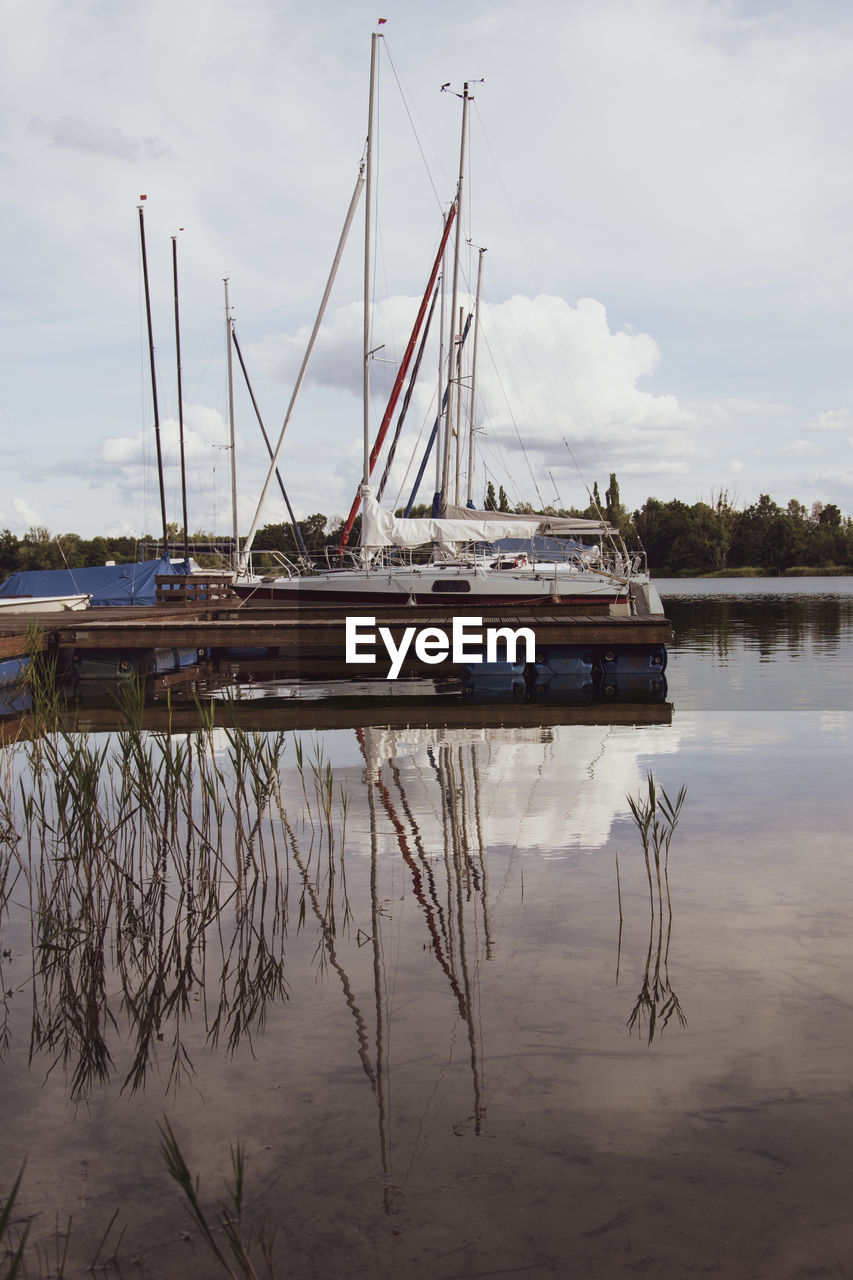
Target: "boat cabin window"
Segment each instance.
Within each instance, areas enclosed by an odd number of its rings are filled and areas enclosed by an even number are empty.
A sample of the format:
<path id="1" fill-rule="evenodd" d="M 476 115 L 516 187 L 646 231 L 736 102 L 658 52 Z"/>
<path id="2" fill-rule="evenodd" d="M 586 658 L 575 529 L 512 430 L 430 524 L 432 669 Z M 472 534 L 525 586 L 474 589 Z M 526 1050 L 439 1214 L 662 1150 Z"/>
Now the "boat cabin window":
<path id="1" fill-rule="evenodd" d="M 437 581 L 433 582 L 431 590 L 435 593 L 463 593 L 470 592 L 471 586 L 469 581 L 462 579 L 453 580 Z"/>

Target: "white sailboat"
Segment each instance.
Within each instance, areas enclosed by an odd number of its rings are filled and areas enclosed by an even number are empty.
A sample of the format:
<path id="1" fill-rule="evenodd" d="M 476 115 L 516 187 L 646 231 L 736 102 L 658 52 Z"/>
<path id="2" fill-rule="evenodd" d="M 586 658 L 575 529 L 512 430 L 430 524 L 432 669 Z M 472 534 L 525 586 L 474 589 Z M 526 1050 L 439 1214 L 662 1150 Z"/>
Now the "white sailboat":
<path id="1" fill-rule="evenodd" d="M 662 604 L 641 557 L 629 554 L 617 529 L 606 521 L 474 510 L 470 500 L 473 441 L 469 445 L 469 506 L 459 505 L 461 423 L 457 425 L 456 501 L 449 503 L 454 395 L 446 396 L 448 409 L 442 445 L 437 454 L 440 489 L 437 518 L 403 519 L 380 507 L 371 484 L 371 471 L 379 455 L 396 398 L 404 379 L 454 218 L 456 231 L 451 317 L 456 315 L 469 86 L 464 86 L 458 187 L 421 308 L 377 441 L 371 450 L 368 419 L 370 348 L 370 261 L 372 232 L 373 112 L 378 34 L 372 38 L 368 136 L 363 169 L 366 189 L 364 311 L 364 463 L 362 481 L 341 544 L 340 555 L 321 564 L 296 563 L 279 556 L 276 572 L 261 577 L 250 572 L 250 555 L 262 509 L 276 469 L 284 435 L 320 324 L 360 187 L 356 189 L 332 271 L 252 526 L 241 551 L 241 570 L 232 586 L 243 599 L 294 604 L 364 605 L 436 603 L 436 597 L 452 597 L 453 606 L 500 607 L 550 605 L 603 608 L 614 614 L 663 614 Z M 359 505 L 363 511 L 359 551 L 344 558 L 344 545 Z M 447 383 L 450 387 L 459 355 L 459 344 L 450 343 Z M 512 550 L 498 545 L 512 539 Z M 543 549 L 542 538 L 549 540 L 549 551 Z"/>

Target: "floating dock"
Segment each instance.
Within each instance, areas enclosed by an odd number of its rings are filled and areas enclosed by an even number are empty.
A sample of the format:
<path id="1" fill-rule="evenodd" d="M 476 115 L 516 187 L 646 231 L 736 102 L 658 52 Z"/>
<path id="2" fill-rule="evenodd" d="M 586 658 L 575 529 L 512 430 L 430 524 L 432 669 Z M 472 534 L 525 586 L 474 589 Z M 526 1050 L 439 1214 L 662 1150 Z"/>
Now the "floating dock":
<path id="1" fill-rule="evenodd" d="M 125 654 L 141 660 L 159 650 L 195 650 L 204 654 L 253 651 L 279 658 L 278 669 L 296 678 L 377 675 L 377 663 L 345 663 L 346 616 L 338 608 L 247 605 L 237 607 L 218 601 L 208 605 L 94 608 L 78 613 L 30 615 L 2 620 L 0 660 L 46 650 L 68 660 L 84 655 Z M 661 615 L 618 617 L 582 615 L 555 607 L 533 611 L 529 607 L 482 614 L 482 628 L 532 629 L 538 647 L 554 646 L 620 648 L 667 645 L 672 637 L 671 623 Z M 407 627 L 440 629 L 450 634 L 454 615 L 461 616 L 461 611 L 419 606 L 394 606 L 365 612 L 348 609 L 348 617 L 374 617 L 376 627 L 387 627 L 397 645 Z M 401 672 L 436 675 L 437 667 L 408 655 Z M 448 660 L 440 666 L 441 674 L 453 672 L 454 664 Z M 377 662 L 385 655 L 377 649 Z"/>

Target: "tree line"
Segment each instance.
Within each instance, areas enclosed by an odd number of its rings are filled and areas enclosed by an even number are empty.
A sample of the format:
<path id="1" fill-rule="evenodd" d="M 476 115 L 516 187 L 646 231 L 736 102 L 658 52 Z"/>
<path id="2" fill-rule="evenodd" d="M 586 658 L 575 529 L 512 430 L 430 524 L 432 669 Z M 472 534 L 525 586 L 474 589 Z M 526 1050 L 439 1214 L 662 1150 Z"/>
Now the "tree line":
<path id="1" fill-rule="evenodd" d="M 613 473 L 602 500 L 596 482 L 586 508 L 535 508 L 528 504 L 511 505 L 502 486 L 497 494 L 491 482 L 484 497 L 484 508 L 508 512 L 606 519 L 620 530 L 630 548 L 644 547 L 651 571 L 662 576 L 754 571 L 773 574 L 800 569 L 853 572 L 853 521 L 834 504 L 815 503 L 809 510 L 795 498 L 780 506 L 766 493 L 749 506 L 738 507 L 725 492 L 691 505 L 677 499 L 665 502 L 650 496 L 638 510 L 630 512 L 621 503 L 617 478 Z M 142 558 L 142 548 L 157 546 L 155 538 L 97 537 L 87 540 L 74 533 L 54 537 L 46 528 L 38 526 L 19 539 L 7 529 L 0 531 L 0 576 L 19 571 L 101 565 L 110 560 L 123 564 Z M 331 522 L 320 512 L 299 522 L 304 544 L 311 555 L 338 548 L 343 522 Z M 259 529 L 254 547 L 298 559 L 299 552 L 290 523 L 274 523 Z M 190 537 L 190 546 L 218 542 L 227 546 L 228 539 L 198 531 Z M 358 547 L 360 522 L 358 518 L 350 536 L 349 547 Z M 413 518 L 430 515 L 430 506 L 423 504 L 412 509 Z M 171 525 L 169 540 L 180 546 L 181 530 Z"/>

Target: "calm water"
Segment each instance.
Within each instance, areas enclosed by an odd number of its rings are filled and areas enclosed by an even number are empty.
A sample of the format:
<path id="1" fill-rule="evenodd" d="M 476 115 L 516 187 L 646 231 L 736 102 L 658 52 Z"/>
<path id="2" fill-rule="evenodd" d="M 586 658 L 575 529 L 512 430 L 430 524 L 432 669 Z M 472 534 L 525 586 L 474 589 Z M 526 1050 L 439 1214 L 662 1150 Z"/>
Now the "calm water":
<path id="1" fill-rule="evenodd" d="M 206 777 L 174 819 L 180 835 L 168 857 L 166 822 L 149 857 L 139 822 L 94 886 L 61 846 L 35 852 L 6 832 L 8 907 L 2 923 L 2 986 L 7 993 L 0 1176 L 5 1191 L 28 1157 L 16 1214 L 56 1273 L 56 1227 L 73 1215 L 70 1271 L 85 1273 L 117 1209 L 100 1261 L 118 1252 L 106 1274 L 159 1277 L 223 1275 L 164 1168 L 157 1123 L 169 1118 L 212 1219 L 231 1179 L 230 1143 L 246 1151 L 245 1226 L 275 1227 L 275 1276 L 375 1278 L 704 1276 L 786 1278 L 853 1275 L 849 1190 L 853 1177 L 853 1007 L 851 729 L 853 697 L 853 579 L 786 582 L 660 583 L 676 632 L 667 670 L 671 714 L 640 709 L 633 724 L 604 707 L 599 722 L 493 727 L 385 727 L 366 711 L 362 727 L 301 734 L 285 736 L 279 796 L 233 780 L 249 776 L 241 745 L 219 729 L 207 738 L 196 767 Z M 647 797 L 650 773 L 671 799 L 687 788 L 660 892 L 650 884 L 627 797 Z M 28 777 L 20 749 L 8 763 L 6 796 L 23 821 L 16 779 Z M 219 787 L 223 837 L 217 861 L 205 798 Z"/>

